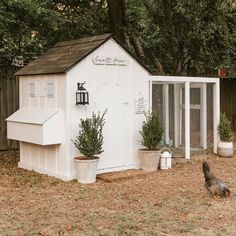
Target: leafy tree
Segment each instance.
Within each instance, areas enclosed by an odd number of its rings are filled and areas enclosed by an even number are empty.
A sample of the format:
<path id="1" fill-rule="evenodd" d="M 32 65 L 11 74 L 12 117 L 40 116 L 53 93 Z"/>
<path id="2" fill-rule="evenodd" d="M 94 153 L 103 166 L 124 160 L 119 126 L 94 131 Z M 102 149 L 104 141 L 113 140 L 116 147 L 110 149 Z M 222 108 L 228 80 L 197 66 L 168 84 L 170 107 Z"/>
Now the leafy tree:
<path id="1" fill-rule="evenodd" d="M 22 56 L 31 60 L 35 55 L 39 55 L 59 41 L 101 34 L 111 32 L 158 74 L 186 75 L 208 74 L 220 67 L 231 67 L 235 64 L 236 52 L 236 5 L 234 0 L 119 0 L 1 0 L 0 5 L 0 61 L 2 65 L 3 57 L 8 64 L 17 56 Z"/>
<path id="2" fill-rule="evenodd" d="M 148 41 L 147 47 L 147 54 L 150 55 L 150 50 L 156 52 L 154 56 L 160 60 L 164 73 L 177 75 L 186 74 L 194 74 L 209 73 L 209 69 L 214 69 L 226 65 L 230 65 L 236 52 L 235 28 L 236 22 L 236 10 L 234 6 L 230 1 L 216 0 L 202 0 L 198 1 L 194 0 L 145 0 L 145 5 L 152 19 L 152 23 L 157 27 L 152 40 Z"/>
<path id="3" fill-rule="evenodd" d="M 69 0 L 71 1 L 65 0 L 53 0 L 55 5 L 55 9 L 61 16 L 65 20 L 65 24 L 61 26 L 61 29 L 56 34 L 58 41 L 65 40 L 74 39 L 88 36 L 97 35 L 109 32 L 109 27 L 107 9 L 107 4 L 106 0 Z"/>
<path id="4" fill-rule="evenodd" d="M 53 36 L 54 33 L 59 30 L 60 26 L 63 22 L 60 16 L 57 12 L 52 9 L 54 6 L 50 0 L 41 1 L 39 0 L 2 0 L 0 3 L 0 51 L 1 59 L 0 63 L 10 64 L 16 56 L 22 56 L 30 60 L 36 55 L 40 54 L 44 51 L 46 47 L 57 40 Z"/>
<path id="5" fill-rule="evenodd" d="M 236 36 L 235 38 L 236 12 L 234 1 L 228 1 L 218 0 L 214 1 L 210 0 L 191 1 L 187 0 L 121 0 L 118 7 L 118 1 L 113 0 L 109 0 L 108 5 L 110 16 L 111 31 L 122 41 L 126 43 L 129 48 L 134 51 L 136 55 L 153 69 L 153 71 L 159 74 L 186 75 L 196 75 L 216 73 L 218 68 L 227 66 L 232 68 L 233 60 L 236 55 Z"/>
<path id="6" fill-rule="evenodd" d="M 14 58 L 20 56 L 28 61 L 39 55 L 59 41 L 67 40 L 109 32 L 108 25 L 107 5 L 105 1 L 99 1 L 93 0 L 89 1 L 85 0 L 72 0 L 68 1 L 64 0 L 1 0 L 0 5 L 0 64 L 11 64 Z"/>

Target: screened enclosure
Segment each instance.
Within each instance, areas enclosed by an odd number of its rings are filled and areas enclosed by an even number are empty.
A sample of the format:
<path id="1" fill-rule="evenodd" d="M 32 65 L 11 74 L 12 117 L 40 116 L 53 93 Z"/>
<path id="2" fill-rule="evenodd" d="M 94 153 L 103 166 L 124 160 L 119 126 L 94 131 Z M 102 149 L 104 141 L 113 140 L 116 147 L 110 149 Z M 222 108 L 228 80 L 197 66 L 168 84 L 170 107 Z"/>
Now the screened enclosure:
<path id="1" fill-rule="evenodd" d="M 164 128 L 164 144 L 176 147 L 185 147 L 185 154 L 186 158 L 190 158 L 190 149 L 203 148 L 201 149 L 214 148 L 215 153 L 218 138 L 217 127 L 219 120 L 219 79 L 215 78 L 176 77 L 154 76 L 155 77 L 152 81 L 151 92 L 152 110 L 160 115 Z"/>

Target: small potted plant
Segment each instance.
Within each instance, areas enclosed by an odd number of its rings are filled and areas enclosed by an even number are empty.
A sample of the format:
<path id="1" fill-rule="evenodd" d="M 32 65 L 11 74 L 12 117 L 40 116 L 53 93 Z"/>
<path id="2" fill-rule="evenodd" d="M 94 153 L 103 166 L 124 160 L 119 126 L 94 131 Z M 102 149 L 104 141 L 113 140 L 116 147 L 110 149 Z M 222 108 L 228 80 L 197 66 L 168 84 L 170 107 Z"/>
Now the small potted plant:
<path id="1" fill-rule="evenodd" d="M 142 129 L 140 132 L 142 139 L 141 144 L 145 147 L 144 149 L 140 149 L 138 150 L 140 159 L 140 163 L 141 167 L 144 171 L 155 171 L 159 168 L 158 167 L 160 156 L 160 149 L 157 149 L 157 145 L 161 142 L 163 134 L 163 127 L 161 123 L 160 119 L 157 113 L 152 112 L 152 113 L 145 114 L 146 119 L 143 123 Z"/>
<path id="2" fill-rule="evenodd" d="M 79 156 L 74 158 L 75 163 L 75 167 L 77 174 L 77 178 L 78 182 L 85 184 L 90 183 L 94 183 L 96 180 L 96 175 L 99 158 L 97 155 L 101 154 L 103 151 L 102 147 L 103 143 L 103 127 L 105 123 L 105 119 L 104 118 L 106 111 L 102 114 L 98 113 L 97 115 L 93 113 L 91 118 L 82 119 L 79 126 L 80 128 L 79 133 L 75 140 L 72 140 L 75 146 L 83 156 Z"/>
<path id="3" fill-rule="evenodd" d="M 217 152 L 219 156 L 225 157 L 229 157 L 233 156 L 233 145 L 232 138 L 231 123 L 227 118 L 225 113 L 221 113 L 220 116 L 220 122 L 218 126 L 218 132 L 220 137 L 220 141 L 218 144 L 218 148 Z"/>

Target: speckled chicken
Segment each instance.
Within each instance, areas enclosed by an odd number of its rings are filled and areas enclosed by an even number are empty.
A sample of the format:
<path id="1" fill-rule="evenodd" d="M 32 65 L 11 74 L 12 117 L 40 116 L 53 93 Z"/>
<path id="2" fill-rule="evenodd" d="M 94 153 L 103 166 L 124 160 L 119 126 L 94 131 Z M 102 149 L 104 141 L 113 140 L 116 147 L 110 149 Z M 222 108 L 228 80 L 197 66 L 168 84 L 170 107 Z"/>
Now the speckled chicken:
<path id="1" fill-rule="evenodd" d="M 214 176 L 214 175 L 210 170 L 208 163 L 205 160 L 202 165 L 204 175 L 205 179 L 205 186 L 208 191 L 216 198 L 221 197 L 230 197 L 231 193 L 229 189 L 227 187 L 223 181 Z"/>

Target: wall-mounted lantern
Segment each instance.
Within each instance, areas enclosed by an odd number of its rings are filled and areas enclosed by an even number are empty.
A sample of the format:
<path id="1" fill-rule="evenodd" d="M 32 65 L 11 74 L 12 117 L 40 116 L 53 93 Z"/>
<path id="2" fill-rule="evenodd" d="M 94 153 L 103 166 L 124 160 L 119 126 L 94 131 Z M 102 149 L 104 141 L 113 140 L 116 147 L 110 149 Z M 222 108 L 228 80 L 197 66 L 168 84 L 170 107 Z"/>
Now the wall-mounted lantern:
<path id="1" fill-rule="evenodd" d="M 85 82 L 83 83 L 77 83 L 78 89 L 76 93 L 76 105 L 84 105 L 89 104 L 89 95 L 87 91 L 83 86 L 85 83 Z"/>

